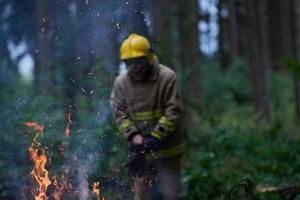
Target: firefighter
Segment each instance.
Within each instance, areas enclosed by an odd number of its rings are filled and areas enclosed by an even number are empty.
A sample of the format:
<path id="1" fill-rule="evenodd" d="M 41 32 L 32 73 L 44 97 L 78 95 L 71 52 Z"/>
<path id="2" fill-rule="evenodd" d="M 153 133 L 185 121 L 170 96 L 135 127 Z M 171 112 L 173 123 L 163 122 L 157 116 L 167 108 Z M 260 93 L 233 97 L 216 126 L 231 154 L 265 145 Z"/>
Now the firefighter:
<path id="1" fill-rule="evenodd" d="M 176 75 L 172 69 L 159 63 L 158 59 L 151 49 L 148 39 L 141 35 L 136 34 L 132 34 L 122 42 L 120 50 L 120 59 L 125 62 L 127 73 L 118 76 L 115 80 L 110 100 L 114 115 L 114 119 L 122 135 L 128 140 L 129 146 L 129 159 L 127 165 L 129 174 L 133 179 L 133 187 L 135 194 L 135 200 L 144 200 L 157 199 L 157 184 L 159 181 L 160 190 L 164 200 L 177 200 L 182 199 L 181 182 L 180 174 L 181 168 L 181 159 L 184 148 L 182 134 L 180 130 L 181 104 L 180 94 L 176 79 Z"/>

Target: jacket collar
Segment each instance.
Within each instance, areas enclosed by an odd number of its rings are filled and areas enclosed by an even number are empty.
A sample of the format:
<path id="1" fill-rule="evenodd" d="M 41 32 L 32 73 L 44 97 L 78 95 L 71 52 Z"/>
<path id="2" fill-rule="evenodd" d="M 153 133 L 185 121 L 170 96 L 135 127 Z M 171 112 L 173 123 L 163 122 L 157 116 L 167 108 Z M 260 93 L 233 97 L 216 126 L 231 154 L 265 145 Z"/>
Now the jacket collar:
<path id="1" fill-rule="evenodd" d="M 157 57 L 158 56 L 154 56 L 154 62 L 153 67 L 151 71 L 151 73 L 146 80 L 146 81 L 150 80 L 153 81 L 157 79 L 158 78 L 159 68 L 159 61 Z"/>

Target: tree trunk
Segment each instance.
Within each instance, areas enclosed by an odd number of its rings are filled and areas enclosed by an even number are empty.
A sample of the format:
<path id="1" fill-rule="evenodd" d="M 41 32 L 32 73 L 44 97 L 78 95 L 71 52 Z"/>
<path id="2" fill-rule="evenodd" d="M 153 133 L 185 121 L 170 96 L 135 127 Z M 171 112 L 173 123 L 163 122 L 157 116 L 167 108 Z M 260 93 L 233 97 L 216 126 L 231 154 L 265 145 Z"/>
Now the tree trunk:
<path id="1" fill-rule="evenodd" d="M 224 0 L 219 0 L 218 5 L 218 17 L 219 29 L 220 29 L 218 37 L 219 51 L 219 56 L 221 69 L 224 71 L 228 68 L 230 60 L 228 53 L 228 47 L 226 50 L 226 46 L 230 45 L 228 43 L 227 36 L 226 23 L 227 19 L 223 16 L 221 11 L 223 10 L 224 4 Z"/>
<path id="2" fill-rule="evenodd" d="M 239 56 L 244 57 L 242 58 L 247 57 L 248 51 L 247 53 L 248 45 L 247 20 L 247 1 L 238 1 L 238 0 L 235 2 L 236 10 L 236 14 L 237 32 L 238 44 Z"/>
<path id="3" fill-rule="evenodd" d="M 293 56 L 295 60 L 297 60 L 298 63 L 300 63 L 300 4 L 299 0 L 292 0 L 291 12 L 292 14 L 292 23 L 293 47 Z M 296 116 L 298 120 L 299 122 L 300 120 L 300 80 L 299 80 L 295 77 L 294 76 L 294 80 L 295 108 Z"/>
<path id="4" fill-rule="evenodd" d="M 291 4 L 291 0 L 282 0 L 280 5 L 282 12 L 281 10 L 282 15 L 281 16 L 280 23 L 282 26 L 282 38 L 280 39 L 282 47 L 282 55 L 277 59 L 279 59 L 283 56 L 285 56 L 292 57 L 293 53 L 293 44 L 292 37 L 293 39 L 292 32 L 292 28 L 291 30 L 292 25 L 292 21 L 291 12 L 293 12 L 292 9 Z M 270 4 L 272 4 L 272 1 L 270 1 Z"/>
<path id="5" fill-rule="evenodd" d="M 54 69 L 53 64 L 53 47 L 54 23 L 51 6 L 51 1 L 47 0 L 43 1 L 37 0 L 36 2 L 37 24 L 38 24 L 36 32 L 37 36 L 36 46 L 35 53 L 35 84 L 37 87 L 39 94 L 50 94 L 54 92 L 53 89 L 54 78 L 53 74 Z"/>
<path id="6" fill-rule="evenodd" d="M 179 65 L 178 61 L 176 59 L 177 54 L 178 54 L 176 46 L 176 40 L 178 32 L 176 22 L 177 24 L 176 17 L 176 5 L 173 1 L 169 0 L 162 1 L 160 0 L 152 0 L 147 2 L 147 6 L 150 7 L 151 12 L 152 16 L 151 18 L 152 30 L 150 33 L 154 43 L 154 49 L 160 59 L 161 63 L 165 64 L 173 68 Z"/>
<path id="7" fill-rule="evenodd" d="M 270 36 L 271 58 L 271 65 L 274 71 L 278 71 L 280 68 L 280 62 L 279 62 L 281 57 L 285 56 L 292 57 L 292 49 L 291 24 L 291 17 L 290 12 L 291 14 L 290 0 L 274 0 L 269 2 L 269 17 L 270 31 L 269 38 Z"/>
<path id="8" fill-rule="evenodd" d="M 271 65 L 274 71 L 276 71 L 280 68 L 279 67 L 278 59 L 282 53 L 281 42 L 282 33 L 281 32 L 282 30 L 280 25 L 281 19 L 280 21 L 281 16 L 280 9 L 280 1 L 282 0 L 273 0 L 273 1 L 269 3 L 269 8 L 270 18 L 269 22 L 270 26 L 270 40 L 271 54 L 271 58 L 272 62 Z"/>
<path id="9" fill-rule="evenodd" d="M 295 101 L 295 111 L 297 120 L 300 121 L 300 83 L 299 78 L 298 80 L 295 76 L 294 78 L 294 85 Z"/>
<path id="10" fill-rule="evenodd" d="M 265 0 L 265 1 L 258 0 L 257 2 L 257 6 L 259 17 L 259 32 L 261 47 L 262 62 L 262 66 L 264 66 L 265 70 L 264 69 L 266 76 L 266 87 L 268 83 L 267 79 L 268 69 L 270 65 L 270 57 L 269 40 L 268 35 L 269 31 L 268 16 L 267 7 L 269 0 Z"/>
<path id="11" fill-rule="evenodd" d="M 235 60 L 239 57 L 239 48 L 238 41 L 237 28 L 237 24 L 236 17 L 237 17 L 236 13 L 236 9 L 235 0 L 228 0 L 229 21 L 229 45 L 231 62 Z"/>
<path id="12" fill-rule="evenodd" d="M 75 65 L 77 57 L 76 53 L 76 38 L 75 21 L 75 17 L 70 9 L 70 5 L 74 5 L 76 3 L 71 0 L 62 0 L 60 2 L 61 12 L 58 13 L 59 17 L 60 37 L 59 49 L 64 50 L 64 52 L 59 52 L 59 63 L 61 67 L 60 69 L 63 77 L 62 87 L 62 91 L 65 95 L 66 98 L 63 103 L 64 108 L 66 113 L 72 113 L 72 119 L 77 122 L 77 106 L 76 102 L 77 92 L 79 90 L 78 85 L 79 85 L 78 80 L 78 70 Z"/>
<path id="13" fill-rule="evenodd" d="M 202 93 L 200 59 L 199 33 L 198 28 L 198 5 L 196 0 L 188 1 L 184 1 L 178 0 L 177 6 L 178 11 L 179 49 L 179 56 L 182 70 L 182 74 L 184 75 L 183 83 L 184 83 L 183 97 L 183 101 L 186 107 L 183 120 L 184 120 L 184 130 L 189 130 L 188 133 L 194 134 L 193 131 L 198 126 L 197 121 L 202 103 Z"/>
<path id="14" fill-rule="evenodd" d="M 198 17 L 198 5 L 196 0 L 190 1 L 184 1 L 178 0 L 178 12 L 179 20 L 178 18 L 179 29 L 180 55 L 181 65 L 185 72 L 186 76 L 187 84 L 186 82 L 187 90 L 187 95 L 189 99 L 189 102 L 193 102 L 198 104 L 202 102 L 201 72 L 200 63 L 200 50 L 199 46 Z"/>
<path id="15" fill-rule="evenodd" d="M 249 47 L 248 53 L 249 65 L 251 74 L 252 82 L 253 97 L 256 111 L 260 114 L 259 115 L 257 122 L 269 121 L 270 117 L 270 111 L 268 94 L 267 79 L 267 64 L 266 51 L 267 42 L 265 36 L 265 25 L 264 20 L 262 16 L 260 1 L 258 0 L 251 1 L 247 1 L 248 31 L 248 49 Z"/>

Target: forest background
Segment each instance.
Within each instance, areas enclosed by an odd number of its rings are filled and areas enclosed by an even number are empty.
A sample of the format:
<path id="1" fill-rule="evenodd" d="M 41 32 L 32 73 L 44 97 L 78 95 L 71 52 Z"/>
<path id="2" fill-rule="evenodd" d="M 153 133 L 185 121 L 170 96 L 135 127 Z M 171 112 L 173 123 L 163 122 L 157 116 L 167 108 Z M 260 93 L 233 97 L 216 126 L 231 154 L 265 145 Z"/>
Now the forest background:
<path id="1" fill-rule="evenodd" d="M 47 194 L 52 200 L 56 188 L 53 182 L 56 176 L 62 199 L 97 199 L 92 192 L 92 183 L 100 181 L 102 195 L 112 200 L 133 198 L 124 163 L 127 158 L 126 144 L 113 123 L 108 101 L 114 78 L 125 69 L 119 59 L 119 45 L 132 31 L 147 36 L 153 44 L 153 48 L 162 63 L 168 65 L 176 71 L 181 86 L 184 105 L 183 123 L 187 147 L 184 159 L 182 180 L 186 199 L 228 199 L 228 192 L 235 183 L 247 177 L 253 182 L 253 193 L 262 200 L 283 199 L 292 194 L 300 183 L 300 147 L 299 143 L 300 99 L 300 0 L 141 0 L 101 0 L 97 1 L 87 0 L 1 0 L 0 5 L 0 189 L 0 199 L 33 199 L 38 187 L 30 173 L 34 166 L 28 152 L 35 134 L 34 129 L 24 126 L 25 122 L 33 121 L 44 126 L 44 133 L 36 139 L 45 150 L 48 160 L 46 165 L 52 184 L 48 187 Z M 65 129 L 70 128 L 69 135 Z"/>

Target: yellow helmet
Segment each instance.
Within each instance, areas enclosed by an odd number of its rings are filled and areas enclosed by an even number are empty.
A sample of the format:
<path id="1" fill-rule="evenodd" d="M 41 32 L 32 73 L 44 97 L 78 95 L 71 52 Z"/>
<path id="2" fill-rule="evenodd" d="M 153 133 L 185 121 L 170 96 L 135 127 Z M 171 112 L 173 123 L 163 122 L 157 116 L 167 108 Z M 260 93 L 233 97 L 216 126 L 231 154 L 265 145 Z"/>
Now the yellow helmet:
<path id="1" fill-rule="evenodd" d="M 120 59 L 123 60 L 140 57 L 142 56 L 146 56 L 150 64 L 153 64 L 154 62 L 154 54 L 151 52 L 150 47 L 151 47 L 149 42 L 147 38 L 141 35 L 136 34 L 132 33 L 127 39 L 125 39 L 121 45 L 120 52 Z"/>

